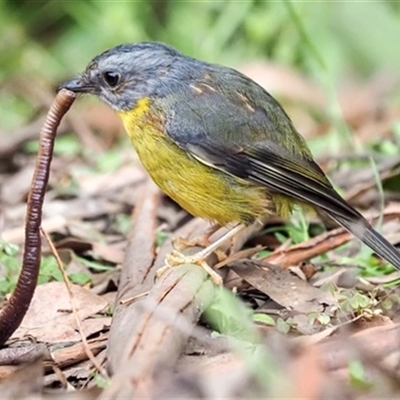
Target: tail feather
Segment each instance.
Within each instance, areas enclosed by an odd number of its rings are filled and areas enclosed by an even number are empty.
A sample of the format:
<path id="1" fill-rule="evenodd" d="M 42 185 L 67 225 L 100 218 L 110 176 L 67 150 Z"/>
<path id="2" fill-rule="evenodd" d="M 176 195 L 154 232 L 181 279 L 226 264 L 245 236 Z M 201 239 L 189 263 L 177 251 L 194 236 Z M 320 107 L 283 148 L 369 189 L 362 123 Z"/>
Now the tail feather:
<path id="1" fill-rule="evenodd" d="M 393 265 L 396 269 L 400 271 L 400 251 L 395 248 L 391 243 L 378 232 L 372 228 L 372 226 L 364 219 L 360 219 L 357 221 L 347 219 L 342 216 L 334 215 L 330 214 L 331 218 L 333 219 L 349 231 L 360 240 L 374 251 L 379 256 Z"/>

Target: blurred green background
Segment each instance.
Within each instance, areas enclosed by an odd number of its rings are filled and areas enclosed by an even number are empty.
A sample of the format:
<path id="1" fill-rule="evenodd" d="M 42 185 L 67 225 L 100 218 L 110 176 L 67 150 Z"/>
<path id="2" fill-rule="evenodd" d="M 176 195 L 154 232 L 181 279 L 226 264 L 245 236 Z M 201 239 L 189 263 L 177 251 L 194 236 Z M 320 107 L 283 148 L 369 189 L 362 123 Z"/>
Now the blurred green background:
<path id="1" fill-rule="evenodd" d="M 201 59 L 233 66 L 242 65 L 254 60 L 268 59 L 304 72 L 321 84 L 331 86 L 347 75 L 354 74 L 366 79 L 380 69 L 398 71 L 400 67 L 400 52 L 397 47 L 400 36 L 400 12 L 399 2 L 380 1 L 370 2 L 342 1 L 263 1 L 257 0 L 231 1 L 109 1 L 3 0 L 0 4 L 0 117 L 2 132 L 14 129 L 29 120 L 37 110 L 15 89 L 15 82 L 21 81 L 26 86 L 33 82 L 48 86 L 53 90 L 57 83 L 80 72 L 91 58 L 106 49 L 120 43 L 147 40 L 163 41 L 175 46 L 183 52 Z"/>

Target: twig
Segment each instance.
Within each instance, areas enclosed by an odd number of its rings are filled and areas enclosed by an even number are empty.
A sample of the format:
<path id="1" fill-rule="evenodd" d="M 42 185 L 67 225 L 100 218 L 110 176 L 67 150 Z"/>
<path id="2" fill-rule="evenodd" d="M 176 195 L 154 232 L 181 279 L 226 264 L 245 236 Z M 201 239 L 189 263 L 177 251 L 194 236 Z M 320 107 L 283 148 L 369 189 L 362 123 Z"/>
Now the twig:
<path id="1" fill-rule="evenodd" d="M 69 297 L 72 311 L 80 334 L 85 352 L 88 358 L 93 364 L 94 366 L 103 377 L 108 378 L 107 372 L 105 370 L 98 362 L 91 350 L 87 341 L 76 307 L 73 294 L 71 289 L 71 285 L 68 276 L 65 271 L 63 264 L 55 247 L 51 239 L 45 230 L 41 228 L 40 229 L 43 235 L 47 241 L 51 251 L 56 260 L 58 266 L 62 274 Z"/>
<path id="2" fill-rule="evenodd" d="M 149 296 L 147 295 L 151 292 L 147 291 L 145 292 L 144 292 L 126 299 L 121 300 L 120 303 L 122 305 L 128 305 L 144 297 Z"/>

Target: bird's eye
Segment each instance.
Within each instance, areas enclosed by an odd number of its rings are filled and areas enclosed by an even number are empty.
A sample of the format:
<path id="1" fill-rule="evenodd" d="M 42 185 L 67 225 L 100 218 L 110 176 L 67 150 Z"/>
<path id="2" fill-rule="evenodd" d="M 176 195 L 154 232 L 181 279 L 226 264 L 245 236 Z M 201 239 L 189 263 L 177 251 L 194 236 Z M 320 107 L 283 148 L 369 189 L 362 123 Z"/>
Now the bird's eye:
<path id="1" fill-rule="evenodd" d="M 117 86 L 120 81 L 121 76 L 120 75 L 119 73 L 112 71 L 107 71 L 103 73 L 103 78 L 105 82 L 108 86 L 113 87 Z"/>

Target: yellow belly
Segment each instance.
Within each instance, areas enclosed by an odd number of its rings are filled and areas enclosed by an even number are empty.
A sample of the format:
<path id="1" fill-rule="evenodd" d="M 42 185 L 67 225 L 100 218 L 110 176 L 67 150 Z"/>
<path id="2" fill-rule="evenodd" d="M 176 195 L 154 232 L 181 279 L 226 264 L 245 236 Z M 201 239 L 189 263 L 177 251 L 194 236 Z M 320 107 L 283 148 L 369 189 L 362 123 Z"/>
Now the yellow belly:
<path id="1" fill-rule="evenodd" d="M 144 166 L 156 184 L 169 196 L 192 215 L 217 222 L 222 225 L 234 222 L 248 223 L 270 212 L 277 212 L 265 188 L 256 186 L 244 180 L 234 177 L 203 164 L 178 147 L 162 131 L 161 125 L 155 128 L 154 116 L 152 116 L 153 123 L 147 115 L 149 100 L 141 100 L 133 111 L 119 113 L 123 121 L 126 130 Z"/>

